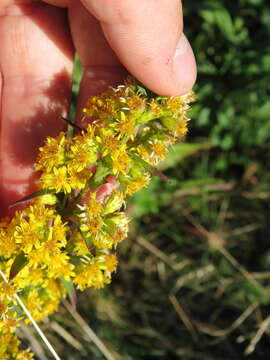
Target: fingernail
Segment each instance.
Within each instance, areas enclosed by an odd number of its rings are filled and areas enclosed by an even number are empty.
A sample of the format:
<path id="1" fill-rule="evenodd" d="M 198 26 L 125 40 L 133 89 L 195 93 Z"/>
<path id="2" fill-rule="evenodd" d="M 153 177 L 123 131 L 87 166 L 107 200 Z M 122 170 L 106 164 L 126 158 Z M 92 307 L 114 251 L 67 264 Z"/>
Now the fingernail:
<path id="1" fill-rule="evenodd" d="M 194 84 L 196 77 L 196 64 L 193 52 L 188 40 L 184 34 L 182 34 L 178 43 L 176 49 L 173 62 L 173 68 L 175 79 L 179 85 L 179 94 L 183 94 L 187 92 L 191 89 Z"/>

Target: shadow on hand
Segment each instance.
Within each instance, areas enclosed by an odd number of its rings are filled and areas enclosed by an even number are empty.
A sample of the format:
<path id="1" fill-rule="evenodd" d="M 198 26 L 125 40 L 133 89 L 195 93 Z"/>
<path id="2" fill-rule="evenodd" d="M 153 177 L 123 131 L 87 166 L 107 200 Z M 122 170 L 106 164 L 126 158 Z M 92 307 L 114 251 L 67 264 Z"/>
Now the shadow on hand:
<path id="1" fill-rule="evenodd" d="M 0 218 L 7 215 L 10 216 L 17 210 L 26 205 L 20 205 L 9 208 L 9 205 L 23 197 L 29 195 L 37 190 L 37 185 L 38 173 L 33 172 L 34 164 L 39 148 L 43 145 L 46 137 L 50 136 L 54 137 L 58 135 L 60 131 L 65 129 L 66 124 L 61 118 L 61 116 L 66 116 L 69 102 L 70 90 L 70 77 L 67 71 L 64 70 L 55 76 L 48 87 L 44 88 L 42 93 L 48 100 L 48 107 L 41 104 L 37 105 L 33 116 L 20 119 L 20 125 L 14 121 L 14 126 L 11 121 L 10 126 L 13 126 L 13 130 L 10 134 L 8 147 L 9 161 L 16 170 L 12 177 L 7 182 L 3 181 L 0 184 Z M 20 179 L 20 173 L 25 169 L 29 170 L 29 175 L 27 181 L 24 179 Z"/>
<path id="2" fill-rule="evenodd" d="M 67 9 L 61 8 L 54 6 L 41 2 L 35 2 L 30 4 L 19 4 L 17 5 L 22 13 L 38 25 L 38 26 L 46 36 L 52 40 L 52 41 L 63 54 L 70 58 L 73 56 L 74 50 L 69 27 L 67 13 Z"/>

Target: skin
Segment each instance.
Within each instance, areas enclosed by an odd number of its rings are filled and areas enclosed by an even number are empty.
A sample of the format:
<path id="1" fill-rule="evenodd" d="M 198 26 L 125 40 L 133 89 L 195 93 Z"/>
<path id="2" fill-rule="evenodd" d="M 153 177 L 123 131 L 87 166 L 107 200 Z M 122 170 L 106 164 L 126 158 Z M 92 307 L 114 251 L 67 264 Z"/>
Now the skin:
<path id="1" fill-rule="evenodd" d="M 182 9 L 179 0 L 147 0 L 136 2 L 132 0 L 53 0 L 46 1 L 32 0 L 1 0 L 0 5 L 0 183 L 0 217 L 13 213 L 14 208 L 8 209 L 9 204 L 35 191 L 36 176 L 33 172 L 33 165 L 38 149 L 42 144 L 46 136 L 56 136 L 65 125 L 59 119 L 61 115 L 66 116 L 70 97 L 70 82 L 74 52 L 78 52 L 84 66 L 84 73 L 79 92 L 77 118 L 79 122 L 82 108 L 89 96 L 100 92 L 110 85 L 114 86 L 122 82 L 128 71 L 156 93 L 168 96 L 183 94 L 191 88 L 196 79 L 196 67 L 193 52 L 183 33 Z"/>

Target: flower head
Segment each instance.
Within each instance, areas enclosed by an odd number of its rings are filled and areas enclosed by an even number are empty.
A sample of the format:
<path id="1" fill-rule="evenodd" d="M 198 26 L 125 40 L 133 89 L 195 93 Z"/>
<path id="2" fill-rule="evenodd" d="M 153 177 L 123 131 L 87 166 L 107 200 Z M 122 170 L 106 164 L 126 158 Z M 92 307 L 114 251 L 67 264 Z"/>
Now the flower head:
<path id="1" fill-rule="evenodd" d="M 155 166 L 165 158 L 169 146 L 187 133 L 187 127 L 189 103 L 194 97 L 192 92 L 180 97 L 155 97 L 132 79 L 128 79 L 124 85 L 109 89 L 99 95 L 90 97 L 87 103 L 82 121 L 85 125 L 85 129 L 70 137 L 62 131 L 56 138 L 48 137 L 39 152 L 36 162 L 35 169 L 41 172 L 38 192 L 30 196 L 28 200 L 32 199 L 30 205 L 23 210 L 17 211 L 13 219 L 0 219 L 0 268 L 7 275 L 12 273 L 12 280 L 8 283 L 0 282 L 0 358 L 6 359 L 29 360 L 34 358 L 29 351 L 19 349 L 20 342 L 13 333 L 20 320 L 28 322 L 26 316 L 18 317 L 14 311 L 15 295 L 17 291 L 37 322 L 56 311 L 62 298 L 68 293 L 64 283 L 74 283 L 78 289 L 83 290 L 89 287 L 98 289 L 111 282 L 111 274 L 116 270 L 117 264 L 116 249 L 118 244 L 127 237 L 129 221 L 125 213 L 126 196 L 131 195 L 148 185 Z"/>

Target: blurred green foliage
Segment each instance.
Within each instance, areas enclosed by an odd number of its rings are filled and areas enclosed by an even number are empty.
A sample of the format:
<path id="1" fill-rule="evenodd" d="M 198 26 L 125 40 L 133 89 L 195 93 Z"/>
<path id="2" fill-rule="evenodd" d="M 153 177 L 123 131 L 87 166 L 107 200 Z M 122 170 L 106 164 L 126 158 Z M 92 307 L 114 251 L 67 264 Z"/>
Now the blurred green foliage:
<path id="1" fill-rule="evenodd" d="M 266 0 L 241 0 L 224 2 L 212 0 L 195 2 L 191 1 L 183 5 L 186 11 L 186 29 L 193 43 L 198 62 L 198 104 L 193 108 L 194 126 L 197 134 L 208 134 L 213 144 L 226 152 L 215 166 L 225 171 L 229 169 L 229 164 L 248 164 L 253 147 L 269 144 L 270 134 L 270 122 L 268 121 L 270 109 L 269 88 L 270 56 L 270 8 Z"/>
<path id="2" fill-rule="evenodd" d="M 269 351 L 270 321 L 269 315 L 270 293 L 269 201 L 270 195 L 270 41 L 270 6 L 267 0 L 190 0 L 183 3 L 185 18 L 185 30 L 193 46 L 198 61 L 198 78 L 195 90 L 198 96 L 191 113 L 190 131 L 185 143 L 177 145 L 161 168 L 171 180 L 167 183 L 159 179 L 154 179 L 150 186 L 130 199 L 128 210 L 133 219 L 130 239 L 120 246 L 120 268 L 110 287 L 98 292 L 89 291 L 79 297 L 79 311 L 105 343 L 116 360 L 151 360 L 158 359 L 225 360 L 244 359 L 249 352 L 248 359 L 255 360 L 265 359 Z M 60 352 L 65 360 L 104 359 L 96 347 L 88 342 L 75 323 L 67 321 L 66 313 L 63 308 L 56 320 L 68 329 L 84 346 L 81 352 L 65 346 L 61 337 L 58 341 Z"/>

